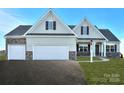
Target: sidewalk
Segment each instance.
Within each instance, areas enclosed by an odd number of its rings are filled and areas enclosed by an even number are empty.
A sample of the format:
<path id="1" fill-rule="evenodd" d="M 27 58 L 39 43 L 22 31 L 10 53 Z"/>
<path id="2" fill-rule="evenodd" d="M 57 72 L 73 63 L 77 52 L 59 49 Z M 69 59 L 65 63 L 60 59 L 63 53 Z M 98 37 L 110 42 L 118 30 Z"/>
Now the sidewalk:
<path id="1" fill-rule="evenodd" d="M 98 58 L 101 60 L 93 60 L 93 62 L 106 62 L 110 60 L 110 59 L 105 58 L 101 57 Z M 79 62 L 90 62 L 90 60 L 86 61 L 76 61 Z"/>

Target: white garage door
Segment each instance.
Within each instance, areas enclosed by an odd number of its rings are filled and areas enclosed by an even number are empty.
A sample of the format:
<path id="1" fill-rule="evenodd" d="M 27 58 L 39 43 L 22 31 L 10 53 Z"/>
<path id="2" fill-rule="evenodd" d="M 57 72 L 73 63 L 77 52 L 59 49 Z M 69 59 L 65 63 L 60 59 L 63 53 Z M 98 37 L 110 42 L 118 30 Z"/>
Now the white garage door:
<path id="1" fill-rule="evenodd" d="M 25 60 L 25 45 L 8 45 L 8 60 Z"/>
<path id="2" fill-rule="evenodd" d="M 69 58 L 69 52 L 68 47 L 62 46 L 34 46 L 33 49 L 33 60 L 68 60 Z"/>

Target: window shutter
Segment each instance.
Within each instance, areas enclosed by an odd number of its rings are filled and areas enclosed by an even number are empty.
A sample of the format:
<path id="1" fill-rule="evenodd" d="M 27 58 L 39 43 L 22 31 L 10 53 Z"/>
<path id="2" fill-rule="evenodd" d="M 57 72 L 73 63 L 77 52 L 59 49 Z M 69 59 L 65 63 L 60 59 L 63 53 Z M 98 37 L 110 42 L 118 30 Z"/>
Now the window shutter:
<path id="1" fill-rule="evenodd" d="M 48 21 L 46 21 L 46 30 L 48 30 Z"/>
<path id="2" fill-rule="evenodd" d="M 117 45 L 115 45 L 115 52 L 117 52 Z"/>
<path id="3" fill-rule="evenodd" d="M 88 44 L 88 50 L 90 54 L 90 44 Z"/>
<path id="4" fill-rule="evenodd" d="M 79 50 L 79 44 L 77 44 L 77 53 Z"/>
<path id="5" fill-rule="evenodd" d="M 56 30 L 56 21 L 53 21 L 53 30 Z"/>
<path id="6" fill-rule="evenodd" d="M 89 35 L 89 26 L 87 26 L 87 35 Z"/>
<path id="7" fill-rule="evenodd" d="M 83 26 L 81 26 L 81 35 L 83 35 Z"/>

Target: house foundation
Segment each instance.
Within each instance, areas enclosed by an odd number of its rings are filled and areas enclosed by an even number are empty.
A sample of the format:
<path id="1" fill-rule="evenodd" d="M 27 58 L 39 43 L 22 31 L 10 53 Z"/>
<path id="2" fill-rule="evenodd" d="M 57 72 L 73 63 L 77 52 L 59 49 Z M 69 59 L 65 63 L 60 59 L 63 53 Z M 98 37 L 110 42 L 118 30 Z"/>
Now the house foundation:
<path id="1" fill-rule="evenodd" d="M 32 51 L 26 51 L 26 60 L 33 60 L 33 55 Z"/>

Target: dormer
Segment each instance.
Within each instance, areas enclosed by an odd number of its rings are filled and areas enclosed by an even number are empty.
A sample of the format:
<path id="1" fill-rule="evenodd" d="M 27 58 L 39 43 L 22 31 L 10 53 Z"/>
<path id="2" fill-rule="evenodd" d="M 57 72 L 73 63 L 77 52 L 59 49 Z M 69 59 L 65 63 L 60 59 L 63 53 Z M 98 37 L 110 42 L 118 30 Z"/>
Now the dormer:
<path id="1" fill-rule="evenodd" d="M 98 30 L 95 26 L 91 24 L 87 18 L 83 18 L 85 19 L 81 20 L 81 22 L 73 28 L 73 30 L 76 34 L 78 37 L 79 38 L 104 38 L 104 37 L 100 32 L 99 30 L 98 32 Z"/>

